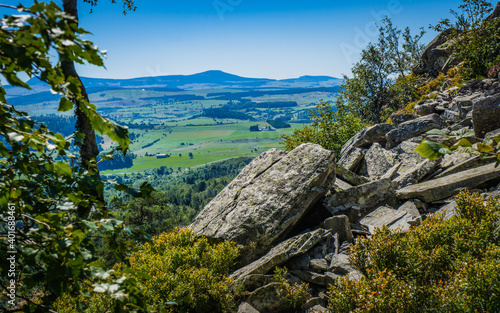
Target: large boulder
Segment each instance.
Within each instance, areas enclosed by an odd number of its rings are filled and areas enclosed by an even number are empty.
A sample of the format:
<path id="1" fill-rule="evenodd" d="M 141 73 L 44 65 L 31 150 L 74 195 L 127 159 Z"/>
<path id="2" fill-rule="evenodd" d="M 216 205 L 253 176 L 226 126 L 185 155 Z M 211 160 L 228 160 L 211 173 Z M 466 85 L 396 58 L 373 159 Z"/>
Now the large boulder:
<path id="1" fill-rule="evenodd" d="M 396 201 L 395 189 L 396 185 L 392 182 L 390 178 L 384 178 L 379 180 L 378 180 L 354 187 L 343 191 L 337 192 L 324 199 L 323 204 L 327 210 L 329 210 L 332 215 L 336 215 L 340 213 L 347 215 L 351 222 L 357 222 L 372 210 L 383 204 L 395 205 Z"/>
<path id="2" fill-rule="evenodd" d="M 412 120 L 402 123 L 395 129 L 391 131 L 386 134 L 387 141 L 386 148 L 390 149 L 397 146 L 400 143 L 406 140 L 424 133 L 432 129 L 440 129 L 444 127 L 445 123 L 439 115 L 434 113 L 429 115 L 423 116 L 416 119 Z"/>
<path id="3" fill-rule="evenodd" d="M 450 29 L 442 32 L 431 41 L 424 50 L 421 56 L 419 64 L 413 69 L 413 73 L 418 75 L 425 74 L 429 74 L 433 76 L 437 76 L 440 72 L 444 72 L 448 63 L 449 67 L 449 60 L 451 53 L 449 44 L 447 40 L 450 33 Z"/>
<path id="4" fill-rule="evenodd" d="M 473 106 L 472 115 L 472 120 L 474 127 L 475 136 L 480 138 L 484 138 L 486 133 L 500 128 L 500 94 L 496 94 L 485 98 L 475 102 Z"/>
<path id="5" fill-rule="evenodd" d="M 341 158 L 350 151 L 354 148 L 364 147 L 368 147 L 377 142 L 384 145 L 387 139 L 386 139 L 385 135 L 395 127 L 389 124 L 377 124 L 370 127 L 365 128 L 354 136 L 342 147 L 341 154 Z"/>
<path id="6" fill-rule="evenodd" d="M 329 231 L 323 229 L 319 229 L 314 231 L 296 236 L 284 241 L 271 249 L 268 253 L 259 259 L 239 269 L 230 275 L 230 278 L 234 280 L 236 285 L 242 284 L 243 280 L 246 276 L 258 274 L 265 274 L 272 270 L 277 266 L 280 266 L 293 258 L 304 254 L 307 252 L 323 239 L 323 237 L 329 233 Z"/>
<path id="7" fill-rule="evenodd" d="M 365 156 L 366 167 L 368 176 L 372 179 L 377 179 L 384 175 L 390 169 L 395 165 L 396 154 L 392 152 L 381 147 L 381 145 L 377 143 L 374 143 L 367 152 Z"/>
<path id="8" fill-rule="evenodd" d="M 466 189 L 473 189 L 481 184 L 500 177 L 500 167 L 495 167 L 494 163 L 484 166 L 460 172 L 436 179 L 399 189 L 396 193 L 399 199 L 403 200 L 416 198 L 427 202 L 431 202 L 447 198 L 456 194 L 461 190 Z"/>
<path id="9" fill-rule="evenodd" d="M 190 226 L 196 234 L 203 235 L 213 239 L 234 241 L 248 247 L 253 246 L 251 250 L 247 249 L 243 255 L 242 263 L 247 263 L 266 253 L 275 243 L 285 238 L 302 217 L 306 213 L 324 196 L 334 181 L 335 167 L 334 153 L 315 144 L 303 144 L 288 153 L 274 149 L 269 150 L 255 159 L 202 210 Z"/>

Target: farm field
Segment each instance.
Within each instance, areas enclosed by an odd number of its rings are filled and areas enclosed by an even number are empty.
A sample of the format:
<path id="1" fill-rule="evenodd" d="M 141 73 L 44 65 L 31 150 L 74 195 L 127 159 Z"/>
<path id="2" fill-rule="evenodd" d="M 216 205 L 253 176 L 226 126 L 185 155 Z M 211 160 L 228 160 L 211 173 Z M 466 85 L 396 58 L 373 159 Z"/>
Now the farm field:
<path id="1" fill-rule="evenodd" d="M 164 166 L 175 168 L 179 170 L 237 157 L 254 157 L 271 148 L 281 148 L 279 135 L 290 134 L 296 129 L 309 122 L 310 112 L 320 100 L 334 101 L 339 81 L 329 77 L 302 77 L 297 79 L 280 81 L 247 79 L 217 71 L 201 73 L 202 78 L 192 76 L 178 77 L 142 78 L 127 80 L 84 79 L 91 102 L 95 104 L 102 115 L 128 127 L 131 140 L 130 150 L 133 154 L 133 162 L 128 162 L 126 167 L 104 170 L 103 175 L 140 172 Z M 43 90 L 43 86 L 35 85 L 35 92 L 20 94 L 13 88 L 10 100 L 19 110 L 28 112 L 36 120 L 65 131 L 65 137 L 74 131 L 72 112 L 58 113 L 58 96 Z M 110 150 L 113 144 L 109 139 L 98 137 L 98 143 L 102 151 Z"/>

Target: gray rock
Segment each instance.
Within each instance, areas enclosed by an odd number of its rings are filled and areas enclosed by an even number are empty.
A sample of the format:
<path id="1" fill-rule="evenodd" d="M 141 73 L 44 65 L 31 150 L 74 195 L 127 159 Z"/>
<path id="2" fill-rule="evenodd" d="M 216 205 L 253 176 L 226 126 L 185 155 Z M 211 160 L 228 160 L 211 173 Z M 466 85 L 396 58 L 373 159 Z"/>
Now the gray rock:
<path id="1" fill-rule="evenodd" d="M 381 147 L 379 143 L 374 143 L 367 152 L 365 156 L 366 165 L 368 174 L 371 179 L 377 179 L 384 175 L 395 163 L 396 155 L 392 152 Z"/>
<path id="2" fill-rule="evenodd" d="M 364 184 L 370 181 L 368 178 L 360 176 L 346 169 L 341 166 L 337 166 L 336 173 L 338 177 L 339 177 L 344 181 L 352 185 L 356 186 Z"/>
<path id="3" fill-rule="evenodd" d="M 250 304 L 250 306 L 259 312 L 265 313 L 266 312 L 277 312 L 285 305 L 284 300 L 279 300 L 276 289 L 279 285 L 279 283 L 272 283 L 267 285 L 260 287 L 250 294 L 246 301 Z"/>
<path id="4" fill-rule="evenodd" d="M 404 122 L 412 120 L 418 118 L 418 115 L 412 114 L 399 114 L 393 113 L 390 117 L 390 118 L 394 125 L 396 125 L 396 126 Z"/>
<path id="5" fill-rule="evenodd" d="M 419 75 L 427 73 L 433 76 L 436 76 L 446 68 L 452 65 L 450 63 L 448 60 L 451 54 L 449 44 L 447 44 L 447 37 L 449 34 L 449 30 L 442 32 L 431 41 L 424 50 L 422 54 L 418 65 L 413 69 L 413 73 Z"/>
<path id="6" fill-rule="evenodd" d="M 267 251 L 279 240 L 287 235 L 305 213 L 320 199 L 324 196 L 334 181 L 335 169 L 334 153 L 315 144 L 303 144 L 287 154 L 279 150 L 272 149 L 262 154 L 245 167 L 239 175 L 214 198 L 199 214 L 190 226 L 197 234 L 220 240 L 229 240 L 234 241 L 247 247 L 251 243 L 255 244 L 253 250 L 246 249 L 242 254 L 243 258 L 242 262 L 246 263 L 262 255 Z"/>
<path id="7" fill-rule="evenodd" d="M 484 138 L 485 134 L 496 129 L 500 128 L 500 94 L 495 94 L 474 103 L 472 113 L 472 121 L 474 126 L 474 130 L 476 137 Z"/>
<path id="8" fill-rule="evenodd" d="M 500 167 L 496 168 L 492 164 L 468 170 L 446 176 L 403 188 L 396 191 L 397 197 L 402 200 L 416 198 L 420 199 L 426 202 L 431 202 L 447 198 L 456 194 L 463 189 L 471 189 L 483 183 L 500 177 Z"/>
<path id="9" fill-rule="evenodd" d="M 353 187 L 353 186 L 346 182 L 342 180 L 337 177 L 335 180 L 333 187 L 335 191 L 339 191 L 346 190 Z"/>
<path id="10" fill-rule="evenodd" d="M 328 231 L 319 228 L 318 230 L 295 236 L 279 244 L 271 249 L 266 255 L 255 261 L 239 269 L 229 276 L 235 281 L 235 284 L 239 284 L 242 278 L 249 275 L 258 274 L 265 274 L 276 267 L 281 265 L 293 258 L 304 254 L 317 244 Z"/>
<path id="11" fill-rule="evenodd" d="M 336 274 L 345 275 L 354 270 L 350 264 L 349 260 L 348 259 L 348 255 L 344 254 L 336 254 L 338 255 L 334 255 L 330 264 L 330 267 L 328 271 Z"/>
<path id="12" fill-rule="evenodd" d="M 244 302 L 239 305 L 237 313 L 261 313 L 257 310 L 252 306 L 248 303 L 246 302 Z"/>
<path id="13" fill-rule="evenodd" d="M 305 312 L 311 312 L 309 313 L 318 312 L 325 312 L 323 311 L 318 311 L 317 307 L 322 307 L 326 306 L 326 301 L 324 300 L 320 297 L 315 297 L 306 301 L 306 303 L 302 306 L 302 310 Z"/>
<path id="14" fill-rule="evenodd" d="M 451 110 L 446 109 L 442 115 L 442 116 L 444 119 L 454 123 L 457 122 L 459 122 L 462 118 L 460 112 L 456 112 Z"/>
<path id="15" fill-rule="evenodd" d="M 368 228 L 369 232 L 373 234 L 376 228 L 384 226 L 390 226 L 405 216 L 407 213 L 404 211 L 395 210 L 395 209 L 383 206 L 384 207 L 380 207 L 373 212 L 364 217 L 359 223 L 364 226 Z"/>
<path id="16" fill-rule="evenodd" d="M 355 223 L 368 213 L 367 211 L 384 204 L 393 204 L 396 202 L 395 191 L 396 184 L 389 179 L 382 179 L 348 189 L 344 191 L 334 193 L 330 197 L 326 197 L 323 203 L 325 207 L 332 215 L 336 215 L 340 212 L 345 212 L 351 222 Z"/>
<path id="17" fill-rule="evenodd" d="M 301 279 L 303 281 L 314 284 L 322 286 L 325 286 L 325 276 L 326 275 L 317 273 L 310 271 L 290 271 L 290 274 L 294 275 Z"/>
<path id="18" fill-rule="evenodd" d="M 368 147 L 377 142 L 383 144 L 387 141 L 385 134 L 394 129 L 394 125 L 386 124 L 377 124 L 370 127 L 364 129 L 350 139 L 343 147 L 341 151 L 341 159 L 343 155 L 353 147 L 359 148 L 360 147 Z"/>
<path id="19" fill-rule="evenodd" d="M 327 287 L 332 284 L 335 284 L 337 279 L 341 276 L 332 272 L 326 272 L 325 275 L 325 282 Z"/>
<path id="20" fill-rule="evenodd" d="M 414 201 L 410 201 L 412 200 L 406 202 L 398 208 L 398 211 L 401 211 L 406 213 L 413 217 L 418 217 L 421 215 L 417 207 L 414 202 Z"/>
<path id="21" fill-rule="evenodd" d="M 262 286 L 275 282 L 276 282 L 274 275 L 252 274 L 253 275 L 248 275 L 239 280 L 237 286 L 238 290 L 250 291 L 254 291 Z"/>
<path id="22" fill-rule="evenodd" d="M 386 148 L 390 149 L 396 146 L 400 143 L 410 138 L 415 137 L 428 131 L 432 129 L 441 128 L 445 126 L 444 122 L 438 114 L 431 114 L 429 115 L 423 116 L 413 120 L 405 122 L 401 124 L 395 129 L 391 131 L 386 134 L 387 141 Z"/>
<path id="23" fill-rule="evenodd" d="M 398 184 L 398 188 L 402 188 L 420 182 L 423 178 L 434 170 L 438 164 L 438 162 L 434 160 L 425 160 L 420 163 L 416 165 L 412 168 L 408 170 L 394 180 L 394 182 Z"/>
<path id="24" fill-rule="evenodd" d="M 354 172 L 363 158 L 366 152 L 366 149 L 359 148 L 355 147 L 352 147 L 351 149 L 347 151 L 343 154 L 338 162 L 338 165 L 350 171 Z"/>
<path id="25" fill-rule="evenodd" d="M 308 254 L 304 254 L 300 256 L 292 259 L 291 259 L 286 263 L 285 267 L 286 267 L 291 270 L 307 270 L 309 267 L 311 259 L 309 255 Z"/>
<path id="26" fill-rule="evenodd" d="M 349 272 L 349 274 L 347 276 L 350 281 L 359 281 L 364 278 L 364 276 L 360 271 L 356 270 Z"/>
<path id="27" fill-rule="evenodd" d="M 427 100 L 419 103 L 414 107 L 414 111 L 417 115 L 422 116 L 428 115 L 431 114 L 436 113 L 436 107 L 437 107 L 439 103 L 435 101 Z"/>
<path id="28" fill-rule="evenodd" d="M 325 220 L 323 224 L 325 229 L 329 230 L 333 234 L 338 234 L 338 240 L 341 242 L 346 241 L 353 242 L 353 237 L 350 224 L 349 218 L 345 215 L 336 215 Z"/>
<path id="29" fill-rule="evenodd" d="M 463 154 L 468 156 L 461 161 L 450 167 L 445 170 L 439 174 L 434 177 L 439 178 L 447 176 L 456 173 L 482 166 L 495 162 L 495 158 L 482 158 L 479 156 L 472 156 L 469 154 Z"/>
<path id="30" fill-rule="evenodd" d="M 316 305 L 304 311 L 306 313 L 329 313 L 330 311 L 323 306 L 321 305 Z"/>
<path id="31" fill-rule="evenodd" d="M 452 201 L 439 209 L 436 213 L 439 214 L 444 214 L 444 219 L 447 220 L 453 217 L 453 216 L 457 216 L 456 205 L 457 205 L 455 200 L 452 200 Z"/>
<path id="32" fill-rule="evenodd" d="M 318 272 L 324 272 L 328 270 L 329 266 L 327 262 L 324 258 L 320 258 L 322 259 L 314 259 L 310 261 L 310 268 Z"/>

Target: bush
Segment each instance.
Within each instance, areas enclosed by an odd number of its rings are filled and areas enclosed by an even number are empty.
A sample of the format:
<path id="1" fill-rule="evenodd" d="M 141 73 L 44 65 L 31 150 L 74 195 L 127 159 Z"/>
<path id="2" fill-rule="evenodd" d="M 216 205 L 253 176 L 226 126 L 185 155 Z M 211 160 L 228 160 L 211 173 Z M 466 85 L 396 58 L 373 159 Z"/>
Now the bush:
<path id="1" fill-rule="evenodd" d="M 481 78 L 486 76 L 489 68 L 488 64 L 495 60 L 500 53 L 500 19 L 484 19 L 490 11 L 491 12 L 491 3 L 483 0 L 463 0 L 464 4 L 459 7 L 460 12 L 450 11 L 456 19 L 456 23 L 451 23 L 449 19 L 444 19 L 437 25 L 432 28 L 438 31 L 452 28 L 447 38 L 452 40 L 451 51 L 452 49 L 452 57 L 462 62 L 462 66 L 465 78 Z"/>
<path id="2" fill-rule="evenodd" d="M 407 233 L 399 233 L 391 231 L 386 227 L 377 230 L 371 239 L 359 239 L 350 256 L 352 265 L 365 274 L 365 278 L 358 282 L 353 282 L 341 278 L 336 285 L 330 287 L 331 297 L 329 307 L 336 312 L 495 312 L 500 305 L 500 268 L 497 264 L 500 260 L 499 230 L 500 224 L 500 202 L 496 200 L 486 201 L 477 194 L 462 192 L 457 197 L 457 216 L 446 221 L 441 214 L 426 219 L 420 227 L 413 228 Z"/>
<path id="3" fill-rule="evenodd" d="M 334 151 L 338 158 L 342 147 L 350 138 L 363 129 L 367 125 L 355 113 L 350 111 L 341 103 L 337 101 L 337 110 L 333 110 L 331 102 L 320 101 L 317 105 L 315 110 L 311 110 L 312 115 L 311 118 L 312 122 L 310 125 L 306 125 L 301 129 L 295 129 L 292 135 L 281 135 L 280 138 L 285 140 L 281 144 L 289 151 L 303 143 L 314 143 L 319 144 L 324 148 Z"/>
<path id="4" fill-rule="evenodd" d="M 274 276 L 279 284 L 276 288 L 278 299 L 284 303 L 282 311 L 288 313 L 296 312 L 300 312 L 302 307 L 305 303 L 311 296 L 309 292 L 309 287 L 307 283 L 301 282 L 300 284 L 296 283 L 292 284 L 289 283 L 286 278 L 287 272 L 287 268 L 280 268 L 276 267 Z"/>
<path id="5" fill-rule="evenodd" d="M 214 245 L 210 244 L 206 238 L 197 236 L 189 229 L 177 229 L 170 233 L 164 233 L 154 238 L 152 243 L 146 243 L 136 252 L 132 254 L 129 260 L 132 269 L 142 272 L 150 276 L 149 278 L 138 277 L 138 286 L 143 289 L 148 303 L 152 308 L 159 305 L 168 305 L 170 301 L 176 303 L 173 308 L 173 312 L 226 312 L 233 308 L 233 299 L 230 289 L 229 279 L 225 277 L 231 270 L 238 255 L 238 250 L 234 243 L 226 242 Z"/>
<path id="6" fill-rule="evenodd" d="M 156 237 L 149 243 L 144 244 L 129 257 L 130 268 L 123 272 L 120 265 L 114 266 L 114 271 L 101 276 L 129 277 L 144 294 L 148 309 L 153 311 L 168 308 L 170 312 L 188 313 L 193 312 L 229 312 L 235 307 L 230 287 L 230 281 L 226 276 L 231 270 L 238 255 L 238 250 L 234 243 L 228 242 L 213 245 L 204 237 L 196 236 L 191 229 L 176 229 L 170 233 L 164 233 Z M 100 295 L 94 295 L 88 303 L 87 313 L 98 313 L 117 308 L 114 299 Z M 85 301 L 82 297 L 74 299 L 67 295 L 59 299 L 56 308 L 60 313 L 70 313 L 77 312 L 76 307 L 80 305 L 79 301 Z M 102 287 L 88 282 L 84 285 L 94 288 Z"/>

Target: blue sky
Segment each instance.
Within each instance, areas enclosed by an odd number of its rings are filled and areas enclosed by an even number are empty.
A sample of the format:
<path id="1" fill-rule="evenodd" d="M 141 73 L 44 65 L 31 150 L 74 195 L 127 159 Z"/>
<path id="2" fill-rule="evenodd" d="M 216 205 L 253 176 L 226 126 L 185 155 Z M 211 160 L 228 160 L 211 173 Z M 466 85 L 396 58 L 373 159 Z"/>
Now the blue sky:
<path id="1" fill-rule="evenodd" d="M 449 16 L 449 10 L 458 8 L 462 1 L 435 1 L 387 0 L 382 1 L 270 0 L 136 0 L 137 11 L 123 15 L 121 3 L 112 4 L 107 0 L 101 0 L 90 14 L 90 6 L 79 1 L 80 25 L 94 34 L 89 38 L 101 48 L 109 51 L 105 63 L 107 70 L 89 66 L 79 67 L 81 76 L 109 78 L 124 78 L 178 74 L 189 74 L 216 69 L 247 77 L 288 78 L 304 75 L 326 75 L 340 77 L 343 73 L 348 74 L 351 66 L 357 59 L 357 52 L 365 46 L 367 42 L 376 40 L 376 33 L 373 28 L 374 22 L 386 15 L 391 17 L 395 25 L 401 28 L 408 26 L 416 32 L 420 26 L 428 29 L 428 25 Z M 428 43 L 436 34 L 430 31 L 423 39 Z"/>

